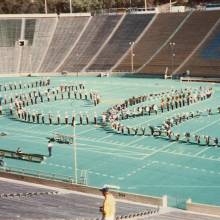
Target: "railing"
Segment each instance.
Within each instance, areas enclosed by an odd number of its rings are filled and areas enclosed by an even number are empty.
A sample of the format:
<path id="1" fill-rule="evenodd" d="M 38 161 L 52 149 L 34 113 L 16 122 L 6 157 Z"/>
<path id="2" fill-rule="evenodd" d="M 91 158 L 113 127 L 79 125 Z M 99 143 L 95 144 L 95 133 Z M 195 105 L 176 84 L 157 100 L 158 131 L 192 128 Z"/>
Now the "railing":
<path id="1" fill-rule="evenodd" d="M 74 183 L 75 183 L 74 177 L 73 176 L 69 176 L 53 173 L 47 173 L 42 171 L 30 169 L 24 168 L 19 168 L 11 166 L 9 168 L 7 165 L 3 167 L 0 167 L 0 171 L 10 173 L 22 174 L 23 175 L 32 176 L 40 178 L 43 178 L 51 180 L 56 180 L 65 182 Z"/>
<path id="2" fill-rule="evenodd" d="M 146 8 L 140 8 L 134 7 L 132 8 L 115 8 L 103 9 L 95 11 L 91 14 L 96 15 L 101 15 L 105 14 L 108 15 L 112 15 L 125 14 L 123 13 L 130 14 L 145 14 L 158 13 L 158 12 L 157 8 L 150 8 L 144 9 Z"/>

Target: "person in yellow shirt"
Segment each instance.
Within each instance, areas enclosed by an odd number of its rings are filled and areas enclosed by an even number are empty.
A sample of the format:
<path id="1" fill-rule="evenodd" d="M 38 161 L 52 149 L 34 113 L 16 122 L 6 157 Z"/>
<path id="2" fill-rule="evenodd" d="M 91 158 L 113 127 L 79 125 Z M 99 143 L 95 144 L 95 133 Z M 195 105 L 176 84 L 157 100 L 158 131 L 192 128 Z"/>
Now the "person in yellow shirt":
<path id="1" fill-rule="evenodd" d="M 103 205 L 104 206 L 100 207 L 100 211 L 102 214 L 102 220 L 115 220 L 115 210 L 116 204 L 115 199 L 111 193 L 109 192 L 109 188 L 105 187 L 99 190 L 103 193 L 104 199 Z"/>

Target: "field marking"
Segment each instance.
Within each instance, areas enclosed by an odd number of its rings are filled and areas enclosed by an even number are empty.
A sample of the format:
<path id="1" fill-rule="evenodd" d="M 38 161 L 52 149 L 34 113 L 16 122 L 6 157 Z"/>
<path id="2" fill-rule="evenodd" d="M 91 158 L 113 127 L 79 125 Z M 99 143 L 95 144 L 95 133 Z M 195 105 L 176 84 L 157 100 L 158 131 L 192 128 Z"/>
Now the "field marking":
<path id="1" fill-rule="evenodd" d="M 124 157 L 137 160 L 141 160 L 143 159 L 139 157 L 143 156 L 142 157 L 146 155 L 146 153 L 136 153 L 135 156 L 133 151 L 124 151 L 120 149 L 120 150 L 115 152 L 107 151 L 106 150 L 110 149 L 108 148 L 104 148 L 100 146 L 100 147 L 92 145 L 88 145 L 85 147 L 79 148 L 79 150 L 89 151 L 98 153 L 108 155 L 113 155 L 119 157 Z M 128 155 L 134 155 L 132 156 L 126 156 Z M 112 150 L 115 151 L 115 149 Z"/>
<path id="2" fill-rule="evenodd" d="M 96 127 L 94 128 L 93 126 L 93 128 L 80 132 L 77 133 L 76 131 L 77 135 L 81 135 L 89 132 L 93 130 L 96 130 L 98 128 Z M 76 130 L 77 132 L 77 129 Z"/>
<path id="3" fill-rule="evenodd" d="M 103 141 L 103 140 L 112 136 L 114 135 L 112 134 L 110 134 L 102 138 L 98 139 L 98 141 Z"/>
<path id="4" fill-rule="evenodd" d="M 132 141 L 125 146 L 127 146 L 131 145 L 145 138 L 145 136 L 142 136 L 142 137 L 133 141 Z"/>
<path id="5" fill-rule="evenodd" d="M 70 169 L 74 170 L 73 169 L 73 167 L 66 165 L 59 164 L 53 163 L 42 162 L 43 165 L 49 165 L 47 166 L 57 167 L 69 170 Z M 88 173 L 93 174 L 100 176 L 113 178 L 117 178 L 115 176 L 103 173 L 98 172 L 96 171 L 88 170 L 87 169 Z"/>
<path id="6" fill-rule="evenodd" d="M 203 158 L 203 160 L 207 160 L 211 161 L 220 162 L 220 158 L 216 159 L 218 158 L 215 159 L 213 159 L 206 157 L 201 157 L 203 156 L 197 157 L 199 156 L 194 156 L 194 154 L 188 155 L 190 154 L 186 154 L 176 153 L 171 152 L 161 151 L 164 153 L 176 155 L 183 156 L 187 157 L 194 158 L 202 160 Z"/>
<path id="7" fill-rule="evenodd" d="M 195 156 L 195 157 L 204 152 L 211 148 L 213 147 L 211 147 L 205 146 L 207 147 L 197 153 L 193 155 Z"/>
<path id="8" fill-rule="evenodd" d="M 171 163 L 163 161 L 164 162 L 156 161 L 151 161 L 155 163 L 152 164 L 159 164 L 164 165 L 173 166 L 181 168 L 193 170 L 197 171 L 204 172 L 211 174 L 216 174 L 220 175 L 220 173 L 217 171 L 209 170 L 204 168 L 190 167 L 185 165 L 173 163 Z"/>
<path id="9" fill-rule="evenodd" d="M 8 128 L 4 129 L 10 132 L 16 131 L 14 132 L 18 133 L 25 133 L 32 134 L 41 135 L 41 136 L 45 134 L 45 132 L 37 132 L 25 130 L 23 132 L 23 129 L 17 130 L 19 129 Z"/>
<path id="10" fill-rule="evenodd" d="M 141 149 L 149 151 L 155 151 L 146 147 L 138 147 L 128 146 L 123 144 L 119 144 L 114 142 L 107 142 L 99 141 L 99 139 L 94 140 L 90 138 L 79 137 L 78 140 L 85 141 L 89 141 L 101 144 L 107 145 L 111 144 L 109 145 L 114 145 L 122 147 L 123 148 L 111 148 L 113 149 L 120 150 L 118 149 L 123 150 L 125 146 L 126 147 L 129 147 L 131 149 Z M 133 155 L 135 153 L 139 153 L 137 152 L 132 151 Z M 86 144 L 84 145 L 88 145 L 90 144 Z"/>

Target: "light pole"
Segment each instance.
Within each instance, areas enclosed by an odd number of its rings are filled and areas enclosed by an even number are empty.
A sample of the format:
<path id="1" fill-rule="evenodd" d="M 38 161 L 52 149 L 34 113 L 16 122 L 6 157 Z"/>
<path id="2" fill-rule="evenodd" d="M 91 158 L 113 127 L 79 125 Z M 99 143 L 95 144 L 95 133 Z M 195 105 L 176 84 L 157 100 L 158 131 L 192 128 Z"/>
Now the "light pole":
<path id="1" fill-rule="evenodd" d="M 170 0 L 170 14 L 172 11 L 172 0 Z"/>
<path id="2" fill-rule="evenodd" d="M 29 58 L 30 60 L 30 73 L 32 76 L 32 49 L 31 49 Z"/>
<path id="3" fill-rule="evenodd" d="M 130 47 L 131 61 L 131 72 L 134 72 L 134 58 L 135 54 L 134 53 L 134 46 L 135 42 L 129 42 Z"/>
<path id="4" fill-rule="evenodd" d="M 171 75 L 173 75 L 174 67 L 174 59 L 176 55 L 175 52 L 175 47 L 176 43 L 175 42 L 171 42 L 169 43 L 171 50 Z"/>
<path id="5" fill-rule="evenodd" d="M 73 144 L 74 158 L 74 171 L 75 181 L 76 185 L 78 181 L 77 178 L 78 180 L 77 175 L 77 152 L 76 139 L 75 124 L 75 123 L 74 121 L 73 128 Z"/>
<path id="6" fill-rule="evenodd" d="M 72 15 L 72 0 L 70 0 L 69 4 L 70 4 L 69 8 L 70 6 L 70 12 Z"/>
<path id="7" fill-rule="evenodd" d="M 45 0 L 45 14 L 47 14 L 48 13 L 47 8 L 47 0 Z"/>

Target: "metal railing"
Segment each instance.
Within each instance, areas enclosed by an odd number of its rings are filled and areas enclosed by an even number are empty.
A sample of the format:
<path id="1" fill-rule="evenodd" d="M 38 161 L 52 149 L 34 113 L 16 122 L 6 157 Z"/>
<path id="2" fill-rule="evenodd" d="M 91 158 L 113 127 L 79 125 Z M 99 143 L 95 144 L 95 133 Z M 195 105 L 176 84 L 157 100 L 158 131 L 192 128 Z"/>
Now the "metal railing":
<path id="1" fill-rule="evenodd" d="M 38 178 L 42 178 L 50 180 L 56 180 L 64 182 L 72 183 L 76 183 L 73 176 L 69 176 L 55 173 L 48 173 L 43 171 L 31 169 L 23 168 L 19 168 L 11 166 L 10 167 L 6 165 L 7 166 L 0 167 L 0 171 L 2 172 L 11 173 L 19 174 L 23 175 L 36 177 Z"/>

